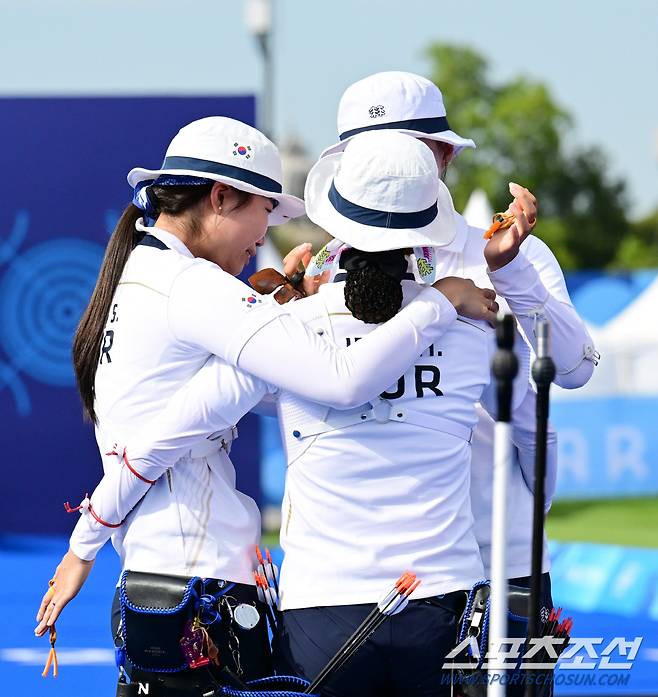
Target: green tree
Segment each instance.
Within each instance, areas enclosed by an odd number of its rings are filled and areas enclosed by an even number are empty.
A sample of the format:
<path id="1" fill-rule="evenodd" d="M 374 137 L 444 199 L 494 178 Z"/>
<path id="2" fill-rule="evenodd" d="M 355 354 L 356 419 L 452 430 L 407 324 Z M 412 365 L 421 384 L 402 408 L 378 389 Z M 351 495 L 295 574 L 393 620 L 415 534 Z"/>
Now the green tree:
<path id="1" fill-rule="evenodd" d="M 505 210 L 509 201 L 508 182 L 515 181 L 529 188 L 538 198 L 541 213 L 535 233 L 547 242 L 564 268 L 602 268 L 614 262 L 622 241 L 630 229 L 625 215 L 626 201 L 624 182 L 610 178 L 605 156 L 599 148 L 577 148 L 571 144 L 570 133 L 572 122 L 570 115 L 558 105 L 545 85 L 520 76 L 502 84 L 493 84 L 489 78 L 487 60 L 471 48 L 436 42 L 426 51 L 431 65 L 431 77 L 443 92 L 447 105 L 451 127 L 477 142 L 477 150 L 464 152 L 448 172 L 448 183 L 458 209 L 463 209 L 470 193 L 478 187 L 485 191 L 496 210 Z"/>
<path id="2" fill-rule="evenodd" d="M 658 208 L 652 213 L 640 221 L 631 223 L 629 233 L 621 242 L 616 259 L 613 265 L 619 268 L 641 268 L 658 267 Z"/>

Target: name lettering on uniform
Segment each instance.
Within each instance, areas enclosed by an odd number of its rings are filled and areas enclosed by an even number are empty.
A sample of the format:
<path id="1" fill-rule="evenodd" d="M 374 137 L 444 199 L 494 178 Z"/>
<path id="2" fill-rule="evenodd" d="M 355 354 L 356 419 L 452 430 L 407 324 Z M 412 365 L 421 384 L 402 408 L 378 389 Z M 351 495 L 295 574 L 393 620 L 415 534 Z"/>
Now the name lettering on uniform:
<path id="1" fill-rule="evenodd" d="M 103 339 L 103 343 L 101 349 L 101 354 L 99 364 L 103 364 L 103 358 L 106 357 L 107 359 L 106 363 L 111 363 L 110 349 L 112 348 L 114 337 L 114 330 L 106 330 Z"/>
<path id="2" fill-rule="evenodd" d="M 433 343 L 419 356 L 421 357 L 425 356 L 432 357 L 442 357 L 443 354 L 441 350 L 437 350 Z M 361 339 L 363 337 L 346 337 L 346 346 L 349 347 L 353 343 Z"/>
<path id="3" fill-rule="evenodd" d="M 398 380 L 396 390 L 391 392 L 383 392 L 380 394 L 380 398 L 389 400 L 401 398 L 404 394 L 405 390 L 405 378 L 403 374 Z"/>
<path id="4" fill-rule="evenodd" d="M 440 367 L 429 364 L 418 364 L 414 366 L 414 383 L 416 398 L 422 398 L 426 396 L 426 392 L 430 392 L 437 396 L 445 395 L 439 387 L 441 376 Z M 383 399 L 392 400 L 404 397 L 406 388 L 406 382 L 404 374 L 398 380 L 394 390 L 382 392 L 379 396 Z M 427 348 L 420 357 L 443 357 L 443 352 L 435 348 L 434 343 Z M 347 342 L 349 347 L 351 341 L 348 337 Z M 359 340 L 356 337 L 354 341 Z"/>
<path id="5" fill-rule="evenodd" d="M 439 387 L 441 376 L 440 370 L 437 366 L 431 365 L 416 365 L 414 378 L 416 397 L 422 399 L 425 395 L 425 390 L 429 390 L 436 396 L 443 396 L 443 392 Z M 404 396 L 406 387 L 405 375 L 399 378 L 395 391 L 385 392 L 380 393 L 380 398 L 389 400 L 398 399 Z"/>
<path id="6" fill-rule="evenodd" d="M 111 363 L 110 349 L 112 348 L 114 337 L 114 330 L 106 330 L 103 339 L 103 343 L 101 349 L 101 354 L 99 364 L 103 364 L 103 358 L 106 357 L 106 363 Z M 118 322 L 118 304 L 116 303 L 112 305 L 110 313 L 109 323 L 112 324 Z"/>
<path id="7" fill-rule="evenodd" d="M 423 365 L 415 365 L 414 384 L 417 399 L 426 396 L 426 392 L 430 392 L 437 396 L 445 395 L 439 387 L 441 377 L 441 373 L 438 366 L 425 364 Z M 406 385 L 405 377 L 403 374 L 398 380 L 394 390 L 382 392 L 379 396 L 383 399 L 392 400 L 401 398 L 405 395 Z M 443 352 L 435 348 L 433 343 L 428 348 L 420 357 L 443 357 Z M 353 343 L 361 339 L 363 337 L 346 337 L 345 341 L 348 347 Z"/>
<path id="8" fill-rule="evenodd" d="M 443 396 L 443 392 L 438 387 L 441 375 L 440 370 L 437 366 L 431 365 L 415 365 L 415 380 L 416 394 L 417 398 L 423 398 L 425 389 L 431 390 L 436 396 Z M 429 373 L 430 375 L 429 381 L 424 378 L 424 375 Z"/>

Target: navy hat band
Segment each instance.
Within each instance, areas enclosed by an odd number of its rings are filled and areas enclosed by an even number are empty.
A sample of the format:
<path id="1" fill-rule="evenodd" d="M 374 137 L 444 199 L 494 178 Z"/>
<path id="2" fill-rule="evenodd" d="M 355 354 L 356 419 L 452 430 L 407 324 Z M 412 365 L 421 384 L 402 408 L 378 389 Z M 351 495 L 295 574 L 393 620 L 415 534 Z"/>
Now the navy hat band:
<path id="1" fill-rule="evenodd" d="M 344 198 L 337 190 L 333 182 L 327 195 L 334 208 L 343 216 L 355 222 L 368 226 L 393 229 L 411 229 L 424 227 L 433 221 L 438 215 L 437 201 L 425 210 L 414 212 L 394 212 L 382 211 L 363 207 Z"/>
<path id="2" fill-rule="evenodd" d="M 434 118 L 413 119 L 409 120 L 374 124 L 368 126 L 357 128 L 344 132 L 339 135 L 339 140 L 342 141 L 359 133 L 374 130 L 391 129 L 412 130 L 430 134 L 451 130 L 446 117 L 432 117 Z"/>
<path id="3" fill-rule="evenodd" d="M 191 157 L 171 156 L 165 158 L 161 169 L 188 170 L 200 173 L 212 174 L 233 178 L 269 192 L 282 193 L 282 185 L 275 180 L 261 174 L 235 166 Z"/>

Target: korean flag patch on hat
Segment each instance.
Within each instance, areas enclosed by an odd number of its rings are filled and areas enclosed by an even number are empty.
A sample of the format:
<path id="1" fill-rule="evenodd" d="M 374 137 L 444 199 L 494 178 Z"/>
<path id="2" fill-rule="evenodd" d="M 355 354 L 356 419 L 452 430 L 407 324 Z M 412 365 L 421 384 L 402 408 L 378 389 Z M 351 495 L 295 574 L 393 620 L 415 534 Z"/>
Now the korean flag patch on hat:
<path id="1" fill-rule="evenodd" d="M 171 141 L 160 169 L 133 168 L 128 175 L 128 182 L 133 188 L 141 182 L 156 179 L 162 175 L 175 175 L 201 177 L 226 184 L 240 190 L 276 200 L 278 204 L 269 217 L 269 225 L 277 225 L 304 214 L 304 201 L 294 196 L 283 193 L 281 158 L 275 145 L 255 128 L 234 119 L 218 116 L 212 116 L 195 121 L 183 127 Z"/>

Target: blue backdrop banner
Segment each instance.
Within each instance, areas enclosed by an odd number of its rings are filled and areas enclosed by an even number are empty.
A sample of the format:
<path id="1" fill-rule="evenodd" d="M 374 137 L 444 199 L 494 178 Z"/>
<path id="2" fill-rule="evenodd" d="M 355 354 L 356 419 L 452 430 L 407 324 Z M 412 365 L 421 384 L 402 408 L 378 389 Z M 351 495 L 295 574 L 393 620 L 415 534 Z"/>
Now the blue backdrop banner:
<path id="1" fill-rule="evenodd" d="M 551 406 L 551 419 L 558 432 L 559 458 L 557 495 L 561 498 L 582 498 L 645 495 L 658 492 L 658 432 L 656 428 L 656 415 L 658 411 L 658 397 L 624 397 L 620 396 L 557 402 Z"/>
<path id="2" fill-rule="evenodd" d="M 110 232 L 132 194 L 124 177 L 133 166 L 158 167 L 168 143 L 182 125 L 203 116 L 223 115 L 254 123 L 255 105 L 253 96 L 228 97 L 24 98 L 0 98 L 0 151 L 2 155 L 0 231 L 0 446 L 4 460 L 3 504 L 0 531 L 49 532 L 68 531 L 75 521 L 64 513 L 62 503 L 69 499 L 76 502 L 96 484 L 102 472 L 91 425 L 82 423 L 80 403 L 75 389 L 70 353 L 72 335 L 92 290 Z M 240 488 L 258 499 L 258 430 L 254 417 L 241 422 L 241 435 L 234 450 Z"/>
<path id="3" fill-rule="evenodd" d="M 567 274 L 566 279 L 570 294 L 578 312 L 600 336 L 596 343 L 602 354 L 600 364 L 587 388 L 570 395 L 570 399 L 555 398 L 551 405 L 551 418 L 558 430 L 559 454 L 558 497 L 578 498 L 650 495 L 658 493 L 658 432 L 655 425 L 655 416 L 658 412 L 658 385 L 652 368 L 658 348 L 658 325 L 648 317 L 641 327 L 643 314 L 638 308 L 654 306 L 658 271 L 652 269 L 627 272 L 580 271 Z M 633 341 L 629 341 L 628 331 L 635 332 Z"/>

